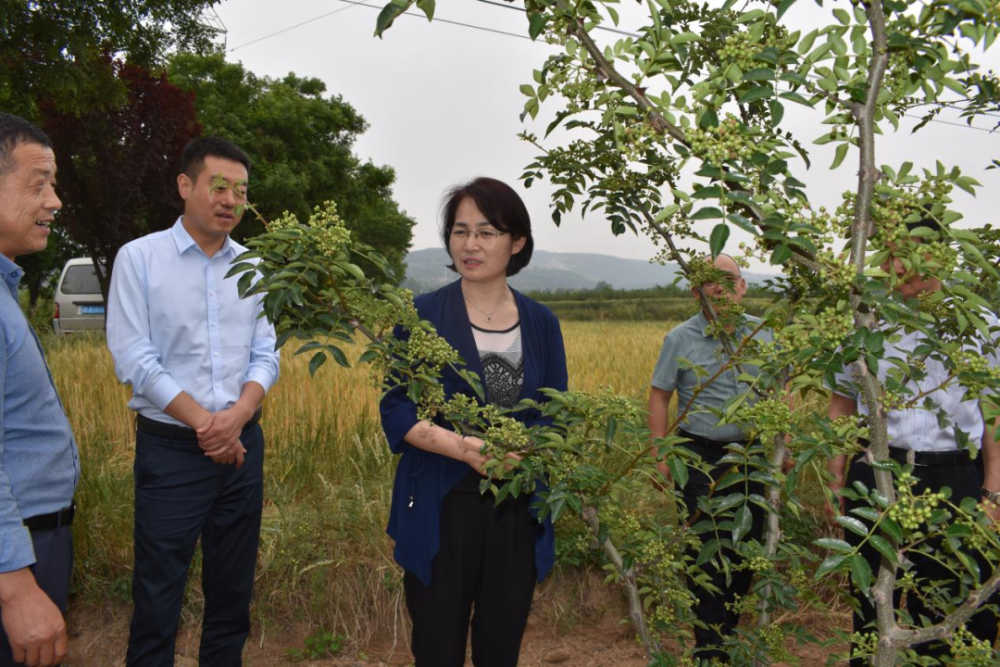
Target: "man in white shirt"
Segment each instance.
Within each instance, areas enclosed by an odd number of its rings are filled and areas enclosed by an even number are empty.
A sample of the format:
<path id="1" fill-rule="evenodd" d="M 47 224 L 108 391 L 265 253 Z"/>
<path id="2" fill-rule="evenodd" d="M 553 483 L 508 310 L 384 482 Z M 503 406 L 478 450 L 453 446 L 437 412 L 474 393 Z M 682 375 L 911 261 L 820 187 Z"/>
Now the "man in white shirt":
<path id="1" fill-rule="evenodd" d="M 116 256 L 109 298 L 107 337 L 118 378 L 134 389 L 129 405 L 136 413 L 134 610 L 126 660 L 127 667 L 170 667 L 174 661 L 174 646 L 187 572 L 199 535 L 202 541 L 204 613 L 199 662 L 202 667 L 238 667 L 250 627 L 249 609 L 258 547 L 263 495 L 263 436 L 258 420 L 261 401 L 278 376 L 275 329 L 261 316 L 261 298 L 240 299 L 235 278 L 225 278 L 234 258 L 246 250 L 228 237 L 241 218 L 250 167 L 249 157 L 232 143 L 221 139 L 205 138 L 193 141 L 184 151 L 178 185 L 185 212 L 170 230 L 150 234 L 125 245 Z"/>
<path id="2" fill-rule="evenodd" d="M 921 406 L 890 410 L 887 415 L 890 457 L 898 462 L 914 464 L 913 475 L 917 482 L 914 494 L 949 487 L 952 491 L 950 502 L 957 505 L 965 498 L 979 498 L 1000 490 L 1000 449 L 990 436 L 984 437 L 984 423 L 978 400 L 965 398 L 966 389 L 953 381 L 942 388 L 950 374 L 940 361 L 928 357 L 924 362 L 925 372 L 907 382 L 912 397 L 925 394 L 937 409 L 931 410 Z M 869 490 L 877 487 L 868 451 L 855 456 L 848 469 L 846 454 L 829 460 L 828 469 L 833 478 L 829 484 L 834 494 L 861 481 Z M 852 363 L 838 374 L 828 413 L 830 419 L 869 413 L 858 392 L 855 369 Z M 916 298 L 926 292 L 941 291 L 940 279 L 908 273 L 900 259 L 895 258 L 882 267 L 887 271 L 892 270 L 902 280 L 895 289 L 905 298 Z M 885 343 L 885 362 L 879 364 L 878 377 L 884 382 L 892 365 L 888 358 L 908 359 L 922 339 L 918 332 L 898 332 L 899 341 Z M 918 585 L 953 580 L 954 576 L 944 565 L 913 550 L 907 554 L 913 563 Z M 874 632 L 875 605 L 851 585 L 856 604 L 852 630 L 857 633 Z M 997 618 L 989 610 L 979 612 L 965 625 L 972 634 L 992 644 L 997 632 Z M 907 609 L 918 624 L 921 614 L 932 620 L 938 616 L 917 593 L 907 595 Z M 881 555 L 867 541 L 860 550 L 875 575 L 879 571 Z M 939 657 L 948 655 L 948 645 L 937 643 L 915 648 L 921 655 Z M 840 512 L 848 514 L 858 507 L 870 507 L 866 502 L 840 497 Z M 932 218 L 908 225 L 911 231 L 918 227 L 927 227 L 939 233 L 942 229 Z M 982 468 L 959 443 L 967 437 L 969 446 L 981 451 Z M 860 545 L 863 538 L 845 530 L 845 539 L 854 546 Z M 850 667 L 862 667 L 869 662 L 863 658 L 852 658 Z M 895 606 L 899 605 L 901 592 L 895 593 Z M 938 420 L 938 411 L 948 416 L 947 420 Z M 990 574 L 984 570 L 982 581 Z"/>

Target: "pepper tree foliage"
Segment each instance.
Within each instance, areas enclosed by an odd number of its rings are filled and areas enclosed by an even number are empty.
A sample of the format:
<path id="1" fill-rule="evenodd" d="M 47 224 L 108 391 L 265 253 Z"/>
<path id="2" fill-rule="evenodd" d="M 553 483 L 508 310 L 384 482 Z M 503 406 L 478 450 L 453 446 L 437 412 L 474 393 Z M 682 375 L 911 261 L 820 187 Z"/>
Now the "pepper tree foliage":
<path id="1" fill-rule="evenodd" d="M 982 403 L 991 436 L 1000 410 L 1000 374 L 985 361 L 997 352 L 985 313 L 997 304 L 996 233 L 962 227 L 950 195 L 957 188 L 975 193 L 978 181 L 943 163 L 928 169 L 877 161 L 876 136 L 897 129 L 903 113 L 957 107 L 971 120 L 998 103 L 994 76 L 979 71 L 968 50 L 991 47 L 1000 29 L 998 5 L 974 0 L 833 2 L 831 23 L 805 33 L 781 22 L 795 0 L 710 6 L 683 0 L 647 0 L 648 22 L 638 33 L 602 47 L 594 40 L 595 27 L 618 21 L 613 0 L 526 0 L 529 34 L 559 47 L 525 86 L 525 117 L 535 117 L 543 103 L 558 105 L 544 138 L 523 134 L 541 153 L 525 172 L 526 185 L 547 177 L 556 187 L 552 203 L 555 222 L 570 210 L 600 211 L 618 234 L 630 229 L 648 235 L 662 259 L 679 262 L 694 287 L 722 279 L 688 244 L 705 240 L 714 255 L 726 249 L 733 226 L 750 235 L 740 252 L 782 270 L 776 286 L 784 292 L 760 324 L 775 330 L 773 345 L 726 333 L 741 310 L 726 299 L 702 301 L 728 354 L 723 368 L 736 367 L 752 388 L 717 412 L 721 423 L 739 423 L 755 444 L 729 446 L 730 470 L 684 522 L 666 521 L 657 499 L 676 506 L 679 493 L 652 490 L 656 473 L 643 411 L 632 402 L 607 393 L 549 392 L 547 403 L 522 402 L 512 410 L 540 409 L 552 423 L 527 429 L 505 411 L 479 403 L 474 396 L 444 397 L 440 377 L 462 373 L 482 398 L 481 387 L 456 354 L 414 311 L 409 293 L 359 269 L 362 258 L 379 265 L 379 258 L 353 240 L 331 204 L 318 209 L 305 224 L 288 215 L 250 242 L 251 250 L 234 269 L 246 294 L 263 294 L 266 315 L 277 324 L 281 343 L 297 338 L 314 371 L 329 357 L 348 365 L 342 346 L 363 334 L 362 362 L 372 362 L 374 382 L 406 392 L 424 416 L 483 437 L 493 458 L 482 486 L 500 496 L 537 489 L 537 479 L 548 479 L 540 510 L 555 518 L 578 516 L 590 528 L 605 558 L 610 579 L 622 585 L 638 637 L 653 665 L 689 664 L 698 656 L 665 645 L 690 638 L 691 601 L 708 582 L 701 565 L 753 569 L 757 582 L 737 606 L 749 620 L 725 646 L 733 665 L 789 661 L 788 640 L 815 641 L 794 619 L 796 610 L 824 605 L 818 582 L 847 578 L 879 608 L 877 628 L 851 638 L 854 652 L 880 665 L 915 664 L 912 645 L 934 639 L 952 644 L 951 665 L 995 664 L 997 653 L 958 628 L 1000 587 L 1000 539 L 985 508 L 972 500 L 953 504 L 950 491 L 918 491 L 911 468 L 888 458 L 886 410 L 914 407 L 950 421 L 927 397 L 942 386 L 957 384 Z M 804 545 L 786 537 L 780 523 L 803 512 L 802 480 L 824 472 L 827 458 L 860 452 L 862 439 L 870 440 L 877 485 L 844 490 L 862 505 L 837 521 L 879 551 L 883 561 L 875 572 L 847 541 L 828 537 Z M 811 203 L 801 179 L 809 143 L 836 144 L 834 170 L 843 166 L 845 193 L 833 211 Z M 680 486 L 702 464 L 672 432 L 691 406 L 681 406 L 665 437 L 652 443 Z M 911 557 L 929 550 L 951 569 L 960 586 L 952 592 L 915 577 Z M 826 420 L 824 407 L 831 387 L 861 396 L 870 416 Z M 896 589 L 922 596 L 940 615 L 916 620 L 892 605 Z M 432 18 L 434 0 L 392 0 L 378 17 L 377 35 L 414 4 Z M 913 274 L 941 280 L 942 290 L 908 300 L 893 288 Z M 812 111 L 819 121 L 812 134 L 794 134 L 782 123 L 789 104 Z M 751 506 L 767 511 L 768 528 L 764 542 L 748 538 Z M 921 341 L 913 352 L 890 356 L 886 345 L 914 331 Z M 949 375 L 943 385 L 928 386 L 927 364 L 942 364 Z M 931 216 L 943 230 L 908 232 L 906 224 Z M 794 453 L 794 467 L 784 474 L 780 465 L 786 447 Z M 765 484 L 767 497 L 746 493 L 750 480 Z M 898 260 L 907 272 L 902 279 L 881 266 Z M 963 449 L 979 435 L 955 431 Z M 856 370 L 839 383 L 835 375 L 849 363 Z M 550 134 L 558 125 L 567 130 L 560 144 Z M 522 461 L 503 459 L 507 452 L 524 452 Z M 696 546 L 696 558 L 685 557 L 685 545 Z M 977 557 L 990 566 L 980 574 Z"/>

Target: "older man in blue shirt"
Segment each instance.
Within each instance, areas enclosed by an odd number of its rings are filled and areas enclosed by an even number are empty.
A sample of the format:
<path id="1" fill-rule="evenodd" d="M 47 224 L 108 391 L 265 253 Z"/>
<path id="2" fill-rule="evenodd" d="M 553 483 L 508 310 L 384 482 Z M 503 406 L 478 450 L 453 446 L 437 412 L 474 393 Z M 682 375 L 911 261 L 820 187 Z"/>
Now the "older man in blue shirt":
<path id="1" fill-rule="evenodd" d="M 667 333 L 652 378 L 648 403 L 650 432 L 654 439 L 667 435 L 669 408 L 672 396 L 677 393 L 678 414 L 687 412 L 676 433 L 690 440 L 684 446 L 699 455 L 712 468 L 709 475 L 693 469 L 686 484 L 680 489 L 689 518 L 697 512 L 699 500 L 708 497 L 715 482 L 727 474 L 732 465 L 718 462 L 727 454 L 726 446 L 731 443 L 749 444 L 742 427 L 736 424 L 719 424 L 719 416 L 727 402 L 736 397 L 750 393 L 750 386 L 739 377 L 741 372 L 758 375 L 757 367 L 746 364 L 739 370 L 731 367 L 723 370 L 729 359 L 719 337 L 713 334 L 708 315 L 703 310 Z M 738 598 L 746 595 L 751 587 L 753 572 L 746 568 L 734 568 L 728 572 L 708 562 L 701 567 L 720 591 L 699 590 L 692 608 L 701 625 L 695 627 L 694 632 L 699 659 L 725 661 L 726 653 L 722 646 L 738 625 L 740 616 L 734 605 Z M 722 281 L 706 283 L 703 288 L 709 298 L 740 303 L 747 289 L 739 266 L 732 257 L 723 254 L 713 259 L 715 269 L 731 274 L 732 285 Z M 727 329 L 736 341 L 742 341 L 748 337 L 764 342 L 773 341 L 772 331 L 759 327 L 760 319 L 745 315 L 741 321 Z M 763 528 L 763 511 L 754 508 L 748 538 L 760 539 Z M 747 488 L 750 494 L 764 494 L 763 484 L 752 481 Z M 665 461 L 659 461 L 657 466 L 668 480 L 671 474 Z M 689 548 L 688 555 L 693 560 L 697 558 L 698 549 Z M 733 550 L 730 556 L 735 561 L 741 560 Z M 698 291 L 692 288 L 692 296 L 698 299 Z"/>
<path id="2" fill-rule="evenodd" d="M 79 459 L 73 435 L 46 364 L 38 338 L 23 315 L 18 303 L 18 286 L 24 272 L 13 262 L 18 257 L 46 249 L 52 219 L 62 205 L 55 193 L 56 162 L 48 137 L 33 125 L 15 116 L 0 113 L 0 277 L 5 287 L 0 289 L 0 392 L 0 508 L 0 667 L 17 664 L 49 666 L 59 664 L 67 650 L 66 627 L 62 616 L 66 608 L 72 562 L 72 500 L 79 477 Z"/>
<path id="3" fill-rule="evenodd" d="M 178 185 L 185 212 L 171 229 L 147 235 L 124 246 L 117 255 L 112 275 L 107 324 L 108 343 L 119 379 L 133 387 L 130 407 L 137 412 L 135 533 L 134 606 L 126 663 L 130 667 L 167 667 L 173 664 L 176 634 L 187 572 L 199 535 L 202 542 L 204 614 L 199 664 L 203 667 L 237 667 L 250 629 L 249 609 L 258 547 L 263 495 L 263 435 L 258 421 L 260 404 L 279 374 L 274 328 L 261 315 L 261 298 L 240 299 L 235 278 L 225 278 L 233 259 L 246 249 L 228 238 L 242 214 L 250 165 L 247 154 L 226 140 L 209 138 L 193 141 L 184 151 Z"/>

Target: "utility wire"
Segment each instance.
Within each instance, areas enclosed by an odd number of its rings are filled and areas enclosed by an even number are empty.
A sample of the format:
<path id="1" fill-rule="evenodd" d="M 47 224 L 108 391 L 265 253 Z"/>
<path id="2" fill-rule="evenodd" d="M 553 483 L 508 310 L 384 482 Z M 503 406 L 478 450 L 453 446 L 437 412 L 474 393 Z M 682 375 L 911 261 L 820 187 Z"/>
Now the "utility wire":
<path id="1" fill-rule="evenodd" d="M 477 0 L 482 3 L 524 13 L 528 12 L 525 8 L 513 5 L 506 2 L 498 2 L 495 0 Z M 597 25 L 595 29 L 610 32 L 639 39 L 641 39 L 643 35 L 615 28 L 605 26 Z"/>
<path id="2" fill-rule="evenodd" d="M 529 36 L 522 34 L 505 31 L 488 27 L 435 17 L 433 20 L 436 23 L 442 23 L 508 36 L 532 41 Z M 348 3 L 349 5 L 360 6 L 381 11 L 380 7 L 364 4 L 364 1 L 350 0 L 338 0 L 341 2 Z M 426 20 L 426 15 L 409 12 L 404 12 L 401 16 L 406 16 Z"/>
<path id="3" fill-rule="evenodd" d="M 310 24 L 338 13 L 351 9 L 355 6 L 361 5 L 368 6 L 364 4 L 367 0 L 362 0 L 359 2 L 355 2 L 350 5 L 314 17 L 302 22 L 239 45 L 228 50 L 231 53 L 242 48 L 271 38 Z"/>
<path id="4" fill-rule="evenodd" d="M 348 5 L 335 10 L 312 18 L 232 48 L 229 52 L 260 42 L 296 29 L 341 12 L 360 6 L 381 11 L 380 7 L 366 4 L 367 0 L 338 0 Z M 435 22 L 447 24 L 532 41 L 529 36 L 473 24 L 440 18 L 434 18 Z M 952 122 L 932 117 L 929 122 L 942 124 L 964 129 L 976 130 L 992 134 L 995 130 L 976 126 Z M 527 12 L 524 8 L 493 0 L 478 0 L 478 2 L 489 5 L 521 12 Z M 617 33 L 640 39 L 641 35 L 601 26 L 595 28 Z M 406 12 L 401 15 L 416 18 L 427 18 L 420 14 Z M 905 113 L 903 116 L 913 119 L 922 120 L 921 116 Z M 814 80 L 819 80 L 818 74 L 813 76 Z"/>

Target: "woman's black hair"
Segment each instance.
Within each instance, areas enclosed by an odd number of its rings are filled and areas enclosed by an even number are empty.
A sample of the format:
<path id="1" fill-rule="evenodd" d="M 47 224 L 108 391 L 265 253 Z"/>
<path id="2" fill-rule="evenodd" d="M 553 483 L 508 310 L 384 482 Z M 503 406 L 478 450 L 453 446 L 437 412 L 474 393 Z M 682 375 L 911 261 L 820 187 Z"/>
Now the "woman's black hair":
<path id="1" fill-rule="evenodd" d="M 450 238 L 458 208 L 463 200 L 470 198 L 488 222 L 498 230 L 508 233 L 515 239 L 525 238 L 525 244 L 520 251 L 512 256 L 506 270 L 507 277 L 515 275 L 529 264 L 533 250 L 533 238 L 531 232 L 530 216 L 523 201 L 513 188 L 498 180 L 486 177 L 479 177 L 467 183 L 452 188 L 444 198 L 442 236 L 446 250 L 450 253 Z M 453 262 L 447 267 L 453 271 L 457 270 Z"/>

